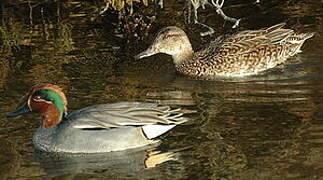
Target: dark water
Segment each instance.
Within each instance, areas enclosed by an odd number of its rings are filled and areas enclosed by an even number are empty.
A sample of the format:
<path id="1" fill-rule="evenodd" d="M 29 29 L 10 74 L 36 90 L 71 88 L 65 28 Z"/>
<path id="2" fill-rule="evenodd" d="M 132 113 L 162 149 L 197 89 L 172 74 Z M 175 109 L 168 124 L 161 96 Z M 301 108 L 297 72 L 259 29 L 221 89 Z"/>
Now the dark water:
<path id="1" fill-rule="evenodd" d="M 154 12 L 154 6 L 138 8 L 152 18 L 143 19 L 147 24 L 151 23 L 151 28 L 147 30 L 128 30 L 128 35 L 109 18 L 94 17 L 90 5 L 78 2 L 58 3 L 34 6 L 32 20 L 29 16 L 28 6 L 11 4 L 2 4 L 2 36 L 0 82 L 0 179 L 49 179 L 57 176 L 63 179 L 321 179 L 323 175 L 323 37 L 323 2 L 317 0 L 295 1 L 264 1 L 256 5 L 251 2 L 237 1 L 225 4 L 224 10 L 227 14 L 238 18 L 243 17 L 239 30 L 266 27 L 284 21 L 292 28 L 301 32 L 316 32 L 315 36 L 306 42 L 303 48 L 303 53 L 289 59 L 288 63 L 254 77 L 238 79 L 206 81 L 193 79 L 176 74 L 170 56 L 159 55 L 138 61 L 133 60 L 133 56 L 146 48 L 159 28 L 169 25 L 181 26 L 188 34 L 196 50 L 216 36 L 228 32 L 230 24 L 223 27 L 223 20 L 211 10 L 199 10 L 199 20 L 215 29 L 215 34 L 211 37 L 200 37 L 201 28 L 185 24 L 183 12 L 184 1 L 175 1 L 165 2 L 165 9 Z M 12 119 L 5 118 L 4 113 L 16 107 L 21 99 L 32 85 L 45 82 L 57 84 L 64 88 L 69 101 L 68 108 L 72 110 L 95 104 L 123 101 L 141 101 L 156 102 L 182 108 L 188 112 L 191 121 L 177 127 L 163 137 L 160 146 L 110 154 L 65 156 L 41 154 L 35 151 L 30 140 L 40 122 L 40 117 L 34 114 Z"/>

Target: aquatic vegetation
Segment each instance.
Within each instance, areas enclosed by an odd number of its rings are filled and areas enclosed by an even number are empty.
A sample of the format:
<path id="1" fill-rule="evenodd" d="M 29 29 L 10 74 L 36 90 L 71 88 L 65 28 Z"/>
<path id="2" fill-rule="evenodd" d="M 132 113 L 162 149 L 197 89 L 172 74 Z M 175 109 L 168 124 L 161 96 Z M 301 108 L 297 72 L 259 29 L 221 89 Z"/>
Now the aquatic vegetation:
<path id="1" fill-rule="evenodd" d="M 134 13 L 133 12 L 133 4 L 134 2 L 141 3 L 145 6 L 148 6 L 148 1 L 150 0 L 105 0 L 105 8 L 99 13 L 102 14 L 106 11 L 107 11 L 109 7 L 111 7 L 116 10 L 119 11 L 120 11 L 126 8 L 129 10 L 130 14 Z M 162 0 L 158 0 L 160 1 Z"/>
<path id="2" fill-rule="evenodd" d="M 1 59 L 0 62 L 0 88 L 2 88 L 8 75 L 9 71 L 9 62 L 6 60 Z"/>
<path id="3" fill-rule="evenodd" d="M 3 53 L 4 51 L 5 50 L 9 50 L 7 49 L 14 46 L 18 46 L 21 42 L 22 41 L 24 32 L 23 29 L 22 25 L 18 23 L 15 23 L 10 26 L 6 26 L 4 25 L 0 26 L 0 48 Z"/>
<path id="4" fill-rule="evenodd" d="M 10 26 L 6 26 L 4 25 L 0 26 L 0 50 L 1 54 L 0 59 L 0 87 L 2 88 L 7 77 L 10 69 L 10 63 L 14 63 L 9 61 L 13 58 L 8 58 L 12 55 L 11 54 L 15 55 L 15 50 L 19 49 L 19 45 L 21 44 L 23 38 L 23 34 L 24 32 L 22 27 L 19 23 L 15 23 Z"/>
<path id="5" fill-rule="evenodd" d="M 143 6 L 148 6 L 150 2 L 154 2 L 155 6 L 163 6 L 163 0 L 153 0 L 155 1 L 149 0 L 106 0 L 105 7 L 98 13 L 103 16 L 104 14 L 103 21 L 108 21 L 115 26 L 115 30 L 117 33 L 124 34 L 128 38 L 139 38 L 147 34 L 150 28 L 151 24 L 155 21 L 155 17 L 156 13 L 155 14 L 154 8 L 149 8 L 145 11 L 141 11 L 143 10 L 138 7 Z M 137 4 L 135 11 L 134 9 L 134 4 Z M 112 19 L 113 23 L 111 23 L 111 17 Z"/>
<path id="6" fill-rule="evenodd" d="M 53 45 L 55 45 L 55 49 L 58 49 L 58 51 L 62 51 L 64 52 L 73 50 L 73 46 L 72 29 L 73 26 L 67 23 L 57 23 L 56 25 L 57 37 L 53 40 L 58 42 Z"/>
<path id="7" fill-rule="evenodd" d="M 26 74 L 26 79 L 33 84 L 39 84 L 49 82 L 55 83 L 63 85 L 65 84 L 69 84 L 69 80 L 70 79 L 66 78 L 66 74 L 63 70 L 61 66 L 58 66 L 53 63 L 54 64 L 39 64 L 31 67 L 28 74 Z"/>

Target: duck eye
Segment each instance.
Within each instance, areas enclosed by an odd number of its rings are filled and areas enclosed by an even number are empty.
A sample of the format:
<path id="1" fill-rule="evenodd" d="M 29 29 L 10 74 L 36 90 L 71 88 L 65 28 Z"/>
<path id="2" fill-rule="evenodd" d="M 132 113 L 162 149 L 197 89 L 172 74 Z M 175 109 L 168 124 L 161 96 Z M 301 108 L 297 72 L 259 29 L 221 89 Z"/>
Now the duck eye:
<path id="1" fill-rule="evenodd" d="M 36 100 L 42 99 L 41 98 L 41 96 L 37 95 L 32 98 Z"/>

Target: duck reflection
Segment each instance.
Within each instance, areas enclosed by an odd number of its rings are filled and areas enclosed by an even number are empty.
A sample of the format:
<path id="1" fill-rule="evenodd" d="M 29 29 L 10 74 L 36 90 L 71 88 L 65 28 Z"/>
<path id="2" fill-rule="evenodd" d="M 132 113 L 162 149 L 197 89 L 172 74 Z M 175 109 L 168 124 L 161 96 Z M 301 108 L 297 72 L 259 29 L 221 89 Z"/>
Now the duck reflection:
<path id="1" fill-rule="evenodd" d="M 54 179 L 75 179 L 78 174 L 101 174 L 105 177 L 110 177 L 131 176 L 135 175 L 143 170 L 146 170 L 150 168 L 153 168 L 163 163 L 170 161 L 179 161 L 180 151 L 162 152 L 157 150 L 151 146 L 146 147 L 133 149 L 123 151 L 119 151 L 107 153 L 81 154 L 53 153 L 49 153 L 37 151 L 35 153 L 35 159 L 38 161 L 45 172 L 47 177 L 50 177 Z"/>

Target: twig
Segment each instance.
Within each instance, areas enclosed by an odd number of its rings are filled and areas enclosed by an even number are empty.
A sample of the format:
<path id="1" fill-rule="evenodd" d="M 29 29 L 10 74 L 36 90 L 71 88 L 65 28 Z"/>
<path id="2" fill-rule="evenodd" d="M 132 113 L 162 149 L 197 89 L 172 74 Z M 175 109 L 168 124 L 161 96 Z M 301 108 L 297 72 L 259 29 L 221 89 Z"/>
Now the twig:
<path id="1" fill-rule="evenodd" d="M 213 28 L 210 27 L 202 23 L 198 22 L 197 18 L 198 20 L 197 10 L 200 6 L 201 7 L 204 9 L 205 9 L 205 6 L 208 2 L 208 0 L 190 0 L 190 4 L 188 8 L 189 8 L 188 23 L 192 22 L 191 21 L 190 17 L 191 11 L 191 4 L 193 7 L 193 18 L 194 24 L 197 24 L 203 27 L 209 29 L 205 32 L 201 32 L 200 35 L 203 36 L 209 35 L 214 33 L 214 32 Z"/>
<path id="2" fill-rule="evenodd" d="M 191 17 L 191 4 L 193 7 L 193 19 L 194 23 L 199 25 L 203 27 L 208 29 L 208 31 L 200 33 L 201 36 L 204 36 L 209 35 L 214 33 L 214 30 L 210 27 L 202 23 L 198 22 L 198 17 L 197 10 L 200 6 L 201 7 L 204 9 L 206 4 L 208 4 L 215 7 L 216 11 L 216 13 L 220 15 L 225 21 L 228 21 L 234 23 L 232 27 L 233 28 L 237 28 L 241 19 L 237 19 L 235 18 L 229 17 L 226 15 L 224 13 L 222 9 L 225 0 L 210 0 L 211 2 L 210 4 L 209 0 L 189 0 L 190 4 L 188 8 L 189 12 L 188 23 L 192 22 L 191 21 L 190 15 Z"/>
<path id="3" fill-rule="evenodd" d="M 109 7 L 109 3 L 110 2 L 106 1 L 106 5 L 104 9 L 100 11 L 99 15 L 101 15 L 107 11 Z"/>
<path id="4" fill-rule="evenodd" d="M 28 1 L 29 11 L 29 17 L 31 27 L 33 24 L 33 17 L 32 19 L 33 8 L 30 1 Z"/>
<path id="5" fill-rule="evenodd" d="M 224 1 L 225 0 L 221 0 L 221 3 L 219 3 L 219 0 L 215 0 L 217 1 L 215 3 L 214 0 L 211 0 L 212 5 L 216 8 L 216 12 L 223 17 L 224 20 L 227 21 L 233 22 L 235 24 L 231 27 L 233 28 L 237 28 L 239 25 L 239 23 L 241 19 L 238 19 L 226 16 L 222 10 L 221 8 L 223 7 Z"/>
<path id="6" fill-rule="evenodd" d="M 155 0 L 155 6 L 159 5 L 160 9 L 163 9 L 164 5 L 164 4 L 163 0 Z"/>

